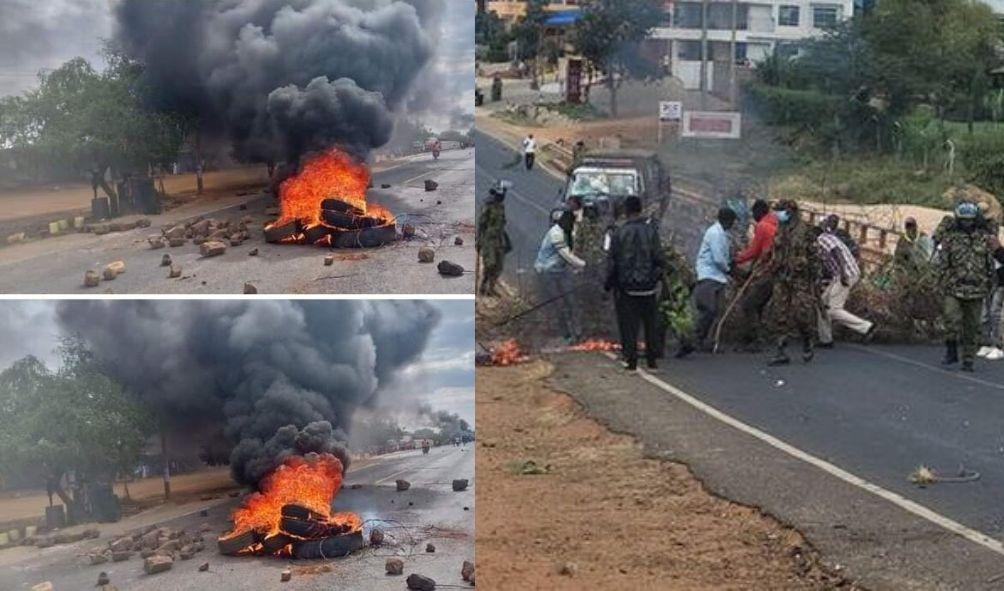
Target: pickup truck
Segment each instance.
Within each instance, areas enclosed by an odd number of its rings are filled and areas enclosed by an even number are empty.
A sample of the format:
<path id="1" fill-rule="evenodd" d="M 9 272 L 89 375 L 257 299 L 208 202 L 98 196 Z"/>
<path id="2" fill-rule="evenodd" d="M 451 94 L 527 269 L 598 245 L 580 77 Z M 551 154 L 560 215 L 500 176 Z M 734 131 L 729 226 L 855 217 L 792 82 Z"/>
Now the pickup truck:
<path id="1" fill-rule="evenodd" d="M 587 215 L 607 217 L 612 223 L 623 214 L 623 201 L 626 197 L 634 195 L 641 197 L 644 213 L 661 221 L 668 207 L 671 191 L 670 175 L 654 152 L 642 150 L 618 149 L 589 151 L 578 156 L 571 167 L 561 200 L 564 205 L 573 195 L 581 199 Z"/>

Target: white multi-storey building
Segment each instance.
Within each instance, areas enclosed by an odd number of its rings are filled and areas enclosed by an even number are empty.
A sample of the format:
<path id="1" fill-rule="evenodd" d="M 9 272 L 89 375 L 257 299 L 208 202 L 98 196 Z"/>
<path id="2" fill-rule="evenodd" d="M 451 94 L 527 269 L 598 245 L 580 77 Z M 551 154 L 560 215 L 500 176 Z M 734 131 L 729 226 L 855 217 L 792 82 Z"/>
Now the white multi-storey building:
<path id="1" fill-rule="evenodd" d="M 736 58 L 738 62 L 752 64 L 770 55 L 776 47 L 794 47 L 795 43 L 821 33 L 824 28 L 853 15 L 854 0 L 758 0 L 754 2 L 743 0 L 735 5 L 736 39 Z M 666 3 L 664 24 L 654 30 L 648 44 L 651 50 L 662 58 L 663 62 L 688 89 L 700 88 L 702 22 L 702 3 L 698 1 L 675 1 Z M 708 88 L 716 88 L 714 78 L 716 70 L 721 74 L 723 64 L 727 66 L 729 59 L 734 7 L 732 0 L 710 0 L 707 11 L 708 68 Z"/>

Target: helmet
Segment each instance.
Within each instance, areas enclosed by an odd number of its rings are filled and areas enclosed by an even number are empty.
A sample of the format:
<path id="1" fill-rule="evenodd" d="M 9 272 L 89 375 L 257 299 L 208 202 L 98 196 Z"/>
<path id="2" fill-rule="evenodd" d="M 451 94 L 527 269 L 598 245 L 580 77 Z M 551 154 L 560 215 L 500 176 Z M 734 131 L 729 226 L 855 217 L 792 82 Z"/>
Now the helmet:
<path id="1" fill-rule="evenodd" d="M 971 220 L 977 218 L 980 212 L 979 207 L 974 203 L 967 201 L 963 201 L 956 205 L 955 210 L 955 216 L 959 219 L 967 219 Z"/>

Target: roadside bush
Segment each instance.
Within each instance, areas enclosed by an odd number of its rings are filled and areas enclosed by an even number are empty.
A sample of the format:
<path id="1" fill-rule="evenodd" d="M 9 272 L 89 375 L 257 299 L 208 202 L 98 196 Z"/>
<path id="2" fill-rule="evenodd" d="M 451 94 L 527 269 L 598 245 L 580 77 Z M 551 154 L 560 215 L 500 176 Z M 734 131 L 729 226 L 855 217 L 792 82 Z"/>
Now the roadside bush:
<path id="1" fill-rule="evenodd" d="M 967 179 L 979 186 L 999 196 L 1004 194 L 1004 131 L 1000 132 L 987 132 L 966 137 L 960 143 L 959 155 L 965 168 Z"/>
<path id="2" fill-rule="evenodd" d="M 837 111 L 838 103 L 834 97 L 815 90 L 800 90 L 770 86 L 757 82 L 750 82 L 745 87 L 748 103 L 765 122 L 772 125 L 782 125 L 818 129 L 831 124 Z"/>

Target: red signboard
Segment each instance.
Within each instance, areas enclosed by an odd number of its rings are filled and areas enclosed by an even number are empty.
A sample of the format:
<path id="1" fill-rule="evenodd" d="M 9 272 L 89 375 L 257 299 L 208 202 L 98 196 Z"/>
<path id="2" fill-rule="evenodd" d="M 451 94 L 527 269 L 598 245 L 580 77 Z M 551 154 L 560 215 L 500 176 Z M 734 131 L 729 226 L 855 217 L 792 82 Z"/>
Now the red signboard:
<path id="1" fill-rule="evenodd" d="M 581 101 L 582 64 L 582 59 L 569 59 L 567 64 L 566 87 L 566 102 L 576 104 Z"/>

